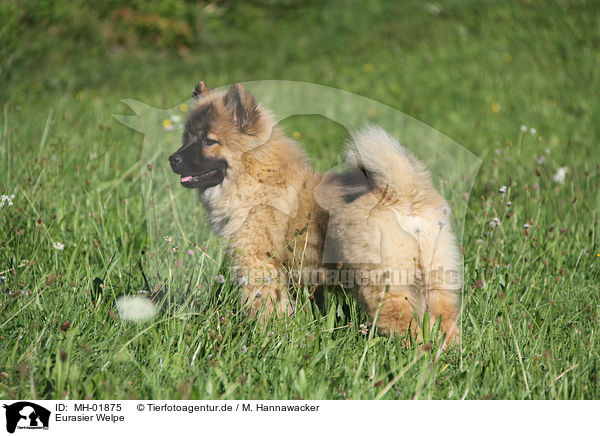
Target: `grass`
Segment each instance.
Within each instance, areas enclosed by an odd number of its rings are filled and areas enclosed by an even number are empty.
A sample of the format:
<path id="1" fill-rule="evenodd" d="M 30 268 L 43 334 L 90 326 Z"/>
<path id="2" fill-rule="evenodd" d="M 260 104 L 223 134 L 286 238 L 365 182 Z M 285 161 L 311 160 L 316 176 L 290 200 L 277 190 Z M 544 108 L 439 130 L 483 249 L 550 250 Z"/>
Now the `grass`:
<path id="1" fill-rule="evenodd" d="M 600 315 L 598 223 L 600 164 L 596 152 L 600 134 L 598 6 L 591 2 L 520 2 L 444 1 L 439 14 L 418 2 L 357 4 L 340 12 L 332 4 L 308 6 L 306 13 L 271 15 L 260 9 L 243 9 L 237 16 L 213 22 L 210 37 L 184 55 L 151 49 L 126 51 L 78 48 L 52 34 L 45 35 L 55 48 L 36 58 L 26 57 L 12 65 L 0 88 L 0 194 L 16 196 L 0 211 L 0 336 L 0 398 L 95 398 L 440 399 L 600 399 L 598 319 Z M 258 79 L 300 80 L 338 87 L 386 103 L 438 129 L 484 159 L 471 195 L 464 226 L 465 279 L 462 347 L 438 353 L 439 345 L 403 347 L 402 340 L 359 331 L 368 320 L 353 299 L 327 294 L 324 315 L 302 294 L 299 301 L 308 309 L 291 318 L 263 325 L 243 316 L 220 241 L 201 228 L 192 238 L 173 233 L 174 242 L 153 247 L 142 195 L 144 174 L 143 136 L 117 122 L 110 114 L 128 112 L 118 101 L 130 97 L 165 109 L 184 101 L 199 78 L 213 86 Z M 299 133 L 319 169 L 333 165 L 346 133 L 340 126 L 314 115 L 285 120 L 286 130 Z M 117 317 L 116 296 L 136 293 L 149 287 L 168 291 L 170 305 L 148 324 L 125 323 Z M 552 180 L 559 166 L 569 168 L 563 184 Z M 195 289 L 193 302 L 181 298 L 181 289 Z M 158 260 L 160 275 L 144 274 Z M 536 128 L 536 133 L 520 131 L 521 124 Z M 214 282 L 218 274 L 225 275 L 225 284 Z M 489 228 L 494 216 L 501 226 Z"/>

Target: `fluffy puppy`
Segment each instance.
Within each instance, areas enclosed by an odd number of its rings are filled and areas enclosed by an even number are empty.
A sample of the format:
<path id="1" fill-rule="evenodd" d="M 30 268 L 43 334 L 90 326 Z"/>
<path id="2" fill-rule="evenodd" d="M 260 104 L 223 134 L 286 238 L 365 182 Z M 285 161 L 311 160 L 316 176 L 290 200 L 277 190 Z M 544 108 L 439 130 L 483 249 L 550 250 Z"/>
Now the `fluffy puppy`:
<path id="1" fill-rule="evenodd" d="M 233 268 L 238 279 L 243 285 L 243 301 L 249 305 L 253 314 L 291 313 L 290 283 L 315 286 L 313 271 L 319 278 L 344 275 L 352 278 L 341 283 L 351 290 L 381 332 L 402 333 L 408 330 L 419 336 L 422 327 L 420 323 L 426 311 L 433 320 L 441 319 L 441 329 L 449 340 L 456 340 L 458 333 L 456 326 L 461 285 L 460 258 L 449 223 L 449 209 L 445 200 L 436 190 L 424 165 L 403 148 L 380 127 L 369 127 L 354 133 L 348 147 L 347 159 L 350 169 L 343 173 L 318 173 L 312 167 L 302 147 L 275 124 L 274 119 L 240 84 L 235 84 L 226 92 L 212 91 L 201 81 L 193 92 L 196 103 L 185 124 L 182 147 L 169 157 L 172 170 L 179 175 L 182 186 L 197 190 L 215 232 L 226 240 Z"/>

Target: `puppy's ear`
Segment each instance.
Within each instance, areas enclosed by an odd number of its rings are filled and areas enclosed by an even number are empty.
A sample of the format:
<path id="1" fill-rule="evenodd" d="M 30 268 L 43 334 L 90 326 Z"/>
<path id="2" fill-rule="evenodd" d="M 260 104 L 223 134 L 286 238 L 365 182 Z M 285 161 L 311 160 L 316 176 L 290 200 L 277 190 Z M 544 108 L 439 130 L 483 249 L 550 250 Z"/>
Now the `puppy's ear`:
<path id="1" fill-rule="evenodd" d="M 205 93 L 209 92 L 211 89 L 206 85 L 204 81 L 199 81 L 197 85 L 195 87 L 192 92 L 192 97 L 198 100 L 200 96 Z"/>
<path id="2" fill-rule="evenodd" d="M 240 84 L 233 84 L 223 98 L 224 104 L 231 113 L 233 122 L 235 126 L 245 133 L 250 133 L 250 131 L 256 124 L 260 115 L 260 110 L 253 96 Z"/>

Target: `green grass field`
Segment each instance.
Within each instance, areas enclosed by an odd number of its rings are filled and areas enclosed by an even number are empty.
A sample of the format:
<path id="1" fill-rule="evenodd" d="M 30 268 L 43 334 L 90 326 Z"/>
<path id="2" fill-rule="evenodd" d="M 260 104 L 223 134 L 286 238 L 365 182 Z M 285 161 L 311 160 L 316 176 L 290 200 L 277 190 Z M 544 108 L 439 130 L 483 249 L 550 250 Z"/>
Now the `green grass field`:
<path id="1" fill-rule="evenodd" d="M 95 23 L 85 12 L 58 11 L 49 26 L 20 19 L 1 23 L 0 90 L 0 355 L 0 398 L 237 399 L 599 399 L 600 306 L 598 225 L 600 186 L 600 4 L 592 1 L 451 1 L 436 5 L 417 2 L 354 2 L 350 5 L 308 3 L 303 10 L 290 0 L 274 11 L 246 6 L 203 9 L 203 33 L 186 49 L 106 42 L 68 21 Z M 230 283 L 222 247 L 216 236 L 207 236 L 202 247 L 188 246 L 174 235 L 180 252 L 160 256 L 171 276 L 163 282 L 144 272 L 150 243 L 141 185 L 143 136 L 116 121 L 111 114 L 131 113 L 119 100 L 129 97 L 165 109 L 183 103 L 199 78 L 214 86 L 249 80 L 280 79 L 310 82 L 340 88 L 385 103 L 432 126 L 484 160 L 473 188 L 464 224 L 464 304 L 461 346 L 438 354 L 439 343 L 403 347 L 401 338 L 363 332 L 367 318 L 353 299 L 328 294 L 324 315 L 299 296 L 308 309 L 291 318 L 260 324 L 242 314 L 236 286 Z M 193 287 L 198 298 L 166 307 L 150 323 L 125 323 L 117 315 L 116 298 L 165 284 L 169 290 Z M 333 165 L 347 133 L 340 126 L 317 116 L 300 116 L 285 121 L 286 130 L 299 134 L 319 169 Z M 17 1 L 0 5 L 0 16 L 9 16 Z M 563 183 L 555 177 L 559 168 L 567 168 Z M 496 216 L 501 225 L 489 228 Z M 226 283 L 214 281 L 222 273 Z"/>

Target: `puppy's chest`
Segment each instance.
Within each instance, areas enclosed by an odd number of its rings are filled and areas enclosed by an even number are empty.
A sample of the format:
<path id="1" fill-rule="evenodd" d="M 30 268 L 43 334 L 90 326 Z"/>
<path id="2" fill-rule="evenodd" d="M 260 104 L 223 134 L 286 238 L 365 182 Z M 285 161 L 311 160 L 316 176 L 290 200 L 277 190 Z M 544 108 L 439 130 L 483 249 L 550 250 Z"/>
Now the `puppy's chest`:
<path id="1" fill-rule="evenodd" d="M 257 224 L 250 222 L 260 218 L 264 214 L 254 212 L 264 210 L 272 211 L 275 213 L 268 213 L 266 218 L 276 219 L 282 216 L 295 217 L 298 210 L 298 192 L 289 186 L 275 186 L 260 184 L 252 184 L 241 189 L 237 186 L 230 185 L 218 192 L 207 192 L 202 196 L 202 200 L 207 210 L 214 231 L 223 238 L 232 238 L 245 225 Z M 263 225 L 270 225 L 266 221 Z"/>

